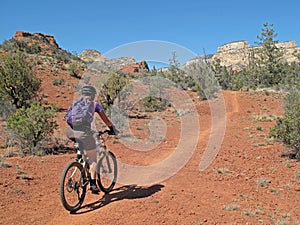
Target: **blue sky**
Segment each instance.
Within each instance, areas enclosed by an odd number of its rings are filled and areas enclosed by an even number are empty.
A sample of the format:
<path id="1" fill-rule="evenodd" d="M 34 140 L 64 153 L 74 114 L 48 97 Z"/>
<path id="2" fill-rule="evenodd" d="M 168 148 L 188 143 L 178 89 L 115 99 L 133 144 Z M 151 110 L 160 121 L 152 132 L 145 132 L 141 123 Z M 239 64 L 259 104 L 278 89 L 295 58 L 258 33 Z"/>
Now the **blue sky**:
<path id="1" fill-rule="evenodd" d="M 37 1 L 5 0 L 1 2 L 0 27 L 0 43 L 11 38 L 16 31 L 38 32 L 53 35 L 60 47 L 70 52 L 75 52 L 79 54 L 86 49 L 94 49 L 111 57 L 118 56 L 115 50 L 122 46 L 132 46 L 132 43 L 140 43 L 144 41 L 161 41 L 165 43 L 171 43 L 170 47 L 179 46 L 195 55 L 200 55 L 216 53 L 218 47 L 229 42 L 241 40 L 247 40 L 252 46 L 257 40 L 257 35 L 261 35 L 261 29 L 266 21 L 271 24 L 278 35 L 276 40 L 283 41 L 295 40 L 300 46 L 300 1 L 296 0 L 275 1 L 271 0 L 253 0 L 249 1 L 227 0 L 211 0 L 207 1 L 195 0 L 178 1 L 174 0 L 157 0 L 147 1 L 139 0 L 115 1 L 87 0 L 83 1 L 73 0 L 50 0 Z M 127 49 L 128 55 L 140 59 L 131 48 Z M 155 51 L 160 51 L 160 47 L 154 45 L 151 49 Z M 139 51 L 146 51 L 145 48 Z"/>

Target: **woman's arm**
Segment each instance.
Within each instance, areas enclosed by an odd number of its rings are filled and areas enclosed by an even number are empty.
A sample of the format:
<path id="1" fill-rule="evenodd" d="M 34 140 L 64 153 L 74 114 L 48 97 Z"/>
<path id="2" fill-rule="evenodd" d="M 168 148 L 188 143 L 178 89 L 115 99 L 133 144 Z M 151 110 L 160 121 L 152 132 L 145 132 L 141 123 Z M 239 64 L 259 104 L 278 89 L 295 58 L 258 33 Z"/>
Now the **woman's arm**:
<path id="1" fill-rule="evenodd" d="M 98 112 L 99 115 L 103 121 L 108 127 L 112 127 L 112 124 L 106 115 L 103 110 L 100 112 Z"/>

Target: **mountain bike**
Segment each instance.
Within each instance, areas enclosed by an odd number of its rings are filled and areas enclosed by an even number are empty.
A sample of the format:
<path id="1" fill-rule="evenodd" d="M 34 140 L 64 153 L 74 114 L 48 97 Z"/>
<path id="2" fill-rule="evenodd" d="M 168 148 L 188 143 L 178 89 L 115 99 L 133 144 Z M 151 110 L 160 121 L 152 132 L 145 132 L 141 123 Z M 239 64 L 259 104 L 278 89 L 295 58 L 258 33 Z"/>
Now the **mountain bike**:
<path id="1" fill-rule="evenodd" d="M 71 212 L 76 212 L 81 206 L 84 200 L 86 193 L 86 189 L 90 182 L 90 165 L 89 160 L 86 154 L 82 153 L 82 157 L 79 161 L 77 157 L 77 159 L 68 163 L 64 169 L 61 176 L 60 185 L 60 198 L 63 205 L 65 209 Z M 115 155 L 110 151 L 106 148 L 105 142 L 108 138 L 108 130 L 103 131 L 96 131 L 96 146 L 97 154 L 96 177 L 98 188 L 105 193 L 109 193 L 113 188 L 116 182 L 117 176 L 117 163 Z M 80 151 L 79 145 L 76 141 L 73 148 L 77 151 Z"/>

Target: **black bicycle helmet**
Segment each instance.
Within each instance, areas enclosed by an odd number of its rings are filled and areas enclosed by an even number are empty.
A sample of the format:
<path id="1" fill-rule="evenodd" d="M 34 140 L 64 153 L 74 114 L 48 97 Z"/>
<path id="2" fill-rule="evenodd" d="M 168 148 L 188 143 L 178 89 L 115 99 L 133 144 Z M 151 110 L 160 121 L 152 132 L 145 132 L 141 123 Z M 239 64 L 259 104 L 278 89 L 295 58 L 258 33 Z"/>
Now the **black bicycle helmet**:
<path id="1" fill-rule="evenodd" d="M 90 86 L 84 86 L 81 91 L 81 94 L 85 96 L 95 96 L 97 92 L 95 88 L 94 87 L 89 85 Z"/>

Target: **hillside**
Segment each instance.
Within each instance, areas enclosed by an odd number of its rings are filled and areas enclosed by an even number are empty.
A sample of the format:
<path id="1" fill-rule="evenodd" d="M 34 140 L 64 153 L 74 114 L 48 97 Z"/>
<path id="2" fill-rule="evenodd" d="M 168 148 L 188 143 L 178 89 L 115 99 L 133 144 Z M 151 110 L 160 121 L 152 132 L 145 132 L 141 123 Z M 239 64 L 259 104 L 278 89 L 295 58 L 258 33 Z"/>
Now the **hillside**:
<path id="1" fill-rule="evenodd" d="M 222 91 L 219 98 L 207 101 L 199 101 L 199 97 L 191 92 L 180 92 L 182 96 L 175 96 L 179 99 L 185 95 L 188 103 L 192 104 L 199 119 L 197 123 L 189 126 L 200 127 L 197 133 L 189 133 L 193 127 L 187 129 L 183 126 L 192 122 L 185 120 L 188 113 L 171 108 L 161 113 L 155 112 L 149 113 L 144 117 L 135 117 L 129 118 L 130 131 L 141 144 L 147 144 L 153 128 L 156 134 L 160 131 L 152 122 L 158 121 L 166 127 L 164 136 L 156 147 L 148 151 L 135 150 L 123 144 L 122 139 L 111 138 L 107 144 L 118 160 L 120 178 L 114 190 L 109 194 L 93 195 L 88 192 L 82 208 L 76 214 L 71 214 L 64 209 L 59 199 L 59 184 L 62 171 L 65 165 L 75 158 L 75 152 L 69 151 L 55 155 L 43 156 L 9 157 L 4 160 L 9 164 L 9 168 L 0 168 L 1 179 L 0 184 L 1 208 L 0 224 L 124 224 L 185 224 L 189 225 L 202 224 L 300 224 L 300 166 L 299 162 L 283 157 L 282 153 L 288 151 L 285 147 L 272 141 L 268 136 L 269 128 L 273 127 L 276 117 L 283 115 L 283 95 L 278 93 L 260 92 Z M 65 111 L 73 99 L 76 87 L 87 70 L 85 62 L 97 57 L 100 63 L 110 61 L 97 52 L 92 51 L 84 53 L 81 59 L 74 58 L 54 44 L 56 42 L 49 38 L 40 54 L 31 54 L 32 59 L 40 62 L 34 67 L 34 71 L 42 80 L 41 95 L 45 104 L 56 103 L 62 111 L 57 113 L 57 120 L 60 124 L 59 131 L 54 135 L 58 138 L 65 139 L 65 123 L 63 119 Z M 170 163 L 175 166 L 187 153 L 191 155 L 178 170 L 162 180 L 157 179 L 157 182 L 140 182 L 151 178 L 152 174 L 168 173 L 169 167 L 162 171 L 151 171 L 141 174 L 145 168 L 154 168 L 166 162 L 176 154 L 180 156 Z M 209 141 L 215 138 L 223 139 L 215 157 L 205 170 L 200 170 L 199 165 L 205 154 L 207 147 L 214 144 Z M 185 151 L 196 135 L 197 143 L 191 152 L 178 153 L 177 149 L 183 137 L 186 142 Z M 65 62 L 47 53 L 48 48 L 69 57 Z M 77 63 L 79 69 L 74 77 L 70 72 L 71 63 Z M 141 167 L 130 172 L 124 167 L 124 163 Z M 226 120 L 224 133 L 220 123 L 213 123 L 221 117 Z M 220 111 L 212 107 L 221 105 L 224 98 L 224 107 Z M 1 154 L 6 154 L 8 149 L 1 148 Z M 138 65 L 134 61 L 132 69 Z M 53 81 L 61 81 L 65 81 L 57 84 Z M 182 134 L 183 129 L 188 135 Z"/>
<path id="2" fill-rule="evenodd" d="M 60 48 L 55 39 L 52 35 L 37 33 L 32 33 L 17 31 L 11 39 L 3 43 L 0 49 L 0 53 L 3 54 L 10 51 L 15 51 L 19 48 L 26 53 L 33 66 L 33 71 L 42 81 L 39 97 L 45 105 L 49 105 L 55 103 L 60 110 L 57 116 L 57 120 L 60 126 L 56 135 L 60 138 L 64 136 L 65 124 L 62 120 L 67 109 L 73 100 L 79 85 L 80 86 L 87 81 L 85 80 L 94 77 L 106 76 L 109 71 L 116 71 L 120 70 L 126 73 L 137 72 L 145 67 L 143 62 L 138 63 L 131 57 L 125 57 L 110 59 L 106 58 L 98 52 L 94 50 L 86 50 L 79 57 Z M 0 145 L 3 145 L 7 135 L 2 135 L 0 138 Z M 2 132 L 6 131 L 2 128 Z"/>

